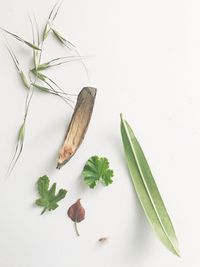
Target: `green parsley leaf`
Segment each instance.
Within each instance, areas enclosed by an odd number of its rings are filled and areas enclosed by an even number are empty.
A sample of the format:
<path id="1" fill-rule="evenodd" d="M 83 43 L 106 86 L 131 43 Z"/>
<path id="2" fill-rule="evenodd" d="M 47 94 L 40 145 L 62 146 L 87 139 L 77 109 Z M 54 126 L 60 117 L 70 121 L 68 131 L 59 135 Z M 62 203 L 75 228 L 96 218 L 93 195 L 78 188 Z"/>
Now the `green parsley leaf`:
<path id="1" fill-rule="evenodd" d="M 113 177 L 113 170 L 109 169 L 109 163 L 107 158 L 95 156 L 92 156 L 86 163 L 83 170 L 82 175 L 83 173 L 84 180 L 86 183 L 90 188 L 94 188 L 99 180 L 101 182 L 106 186 L 107 186 L 113 182 L 111 178 Z"/>
<path id="2" fill-rule="evenodd" d="M 40 198 L 35 201 L 36 205 L 43 207 L 45 207 L 44 208 L 41 213 L 42 214 L 47 210 L 52 211 L 50 210 L 55 210 L 58 206 L 57 202 L 58 202 L 64 198 L 65 198 L 67 191 L 63 189 L 60 189 L 56 195 L 56 183 L 55 183 L 49 188 L 49 180 L 48 176 L 44 175 L 45 176 L 40 177 L 37 182 L 37 186 L 40 197 Z"/>

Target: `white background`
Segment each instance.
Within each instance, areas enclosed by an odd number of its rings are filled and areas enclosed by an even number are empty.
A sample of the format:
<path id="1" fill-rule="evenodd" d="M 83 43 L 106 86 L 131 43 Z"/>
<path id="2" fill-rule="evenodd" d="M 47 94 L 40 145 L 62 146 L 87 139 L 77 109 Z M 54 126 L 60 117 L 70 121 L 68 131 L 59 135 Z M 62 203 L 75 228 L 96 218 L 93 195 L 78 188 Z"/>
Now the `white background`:
<path id="1" fill-rule="evenodd" d="M 71 63 L 48 72 L 67 90 L 76 94 L 84 85 L 91 85 L 98 88 L 98 92 L 93 116 L 86 138 L 75 156 L 60 170 L 55 169 L 58 152 L 63 140 L 72 112 L 70 108 L 58 98 L 44 94 L 35 93 L 28 118 L 24 151 L 16 168 L 10 177 L 5 181 L 5 174 L 14 149 L 18 128 L 22 122 L 26 92 L 21 84 L 9 55 L 1 38 L 0 48 L 0 120 L 1 124 L 0 145 L 0 267 L 76 267 L 80 266 L 113 267 L 169 267 L 195 267 L 200 265 L 199 253 L 200 223 L 200 171 L 200 107 L 199 103 L 200 91 L 200 2 L 193 0 L 143 0 L 139 1 L 105 0 L 65 0 L 54 26 L 66 35 L 68 39 L 75 43 L 83 56 L 92 56 L 86 61 L 91 76 L 89 83 L 81 63 Z M 172 255 L 155 236 L 147 222 L 133 188 L 125 163 L 119 128 L 119 115 L 121 111 L 133 128 L 143 148 L 174 225 L 180 244 L 181 258 Z M 28 13 L 37 17 L 39 25 L 43 26 L 55 1 L 23 0 L 0 0 L 0 25 L 31 41 L 31 29 L 29 24 Z M 108 157 L 115 172 L 114 183 L 107 188 L 99 185 L 93 191 L 85 186 L 80 174 L 86 160 L 94 154 Z M 49 175 L 52 182 L 56 181 L 59 187 L 67 188 L 68 194 L 56 211 L 40 216 L 40 208 L 34 206 L 34 201 L 38 197 L 35 185 L 37 178 L 45 174 Z M 86 210 L 86 219 L 79 226 L 81 235 L 78 239 L 75 234 L 73 224 L 66 215 L 68 207 L 80 197 Z M 31 50 L 13 39 L 9 38 L 10 43 L 24 66 L 30 63 Z M 66 54 L 50 37 L 45 47 L 43 60 Z M 98 238 L 106 235 L 110 240 L 105 244 L 98 244 Z"/>

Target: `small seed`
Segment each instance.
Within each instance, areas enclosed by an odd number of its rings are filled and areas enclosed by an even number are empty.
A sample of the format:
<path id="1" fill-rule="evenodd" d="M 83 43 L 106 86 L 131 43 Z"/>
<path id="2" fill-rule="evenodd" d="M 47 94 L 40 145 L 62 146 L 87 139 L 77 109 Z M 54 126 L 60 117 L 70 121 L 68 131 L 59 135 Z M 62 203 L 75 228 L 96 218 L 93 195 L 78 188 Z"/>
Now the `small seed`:
<path id="1" fill-rule="evenodd" d="M 108 237 L 102 237 L 98 239 L 98 241 L 103 243 L 108 241 Z"/>

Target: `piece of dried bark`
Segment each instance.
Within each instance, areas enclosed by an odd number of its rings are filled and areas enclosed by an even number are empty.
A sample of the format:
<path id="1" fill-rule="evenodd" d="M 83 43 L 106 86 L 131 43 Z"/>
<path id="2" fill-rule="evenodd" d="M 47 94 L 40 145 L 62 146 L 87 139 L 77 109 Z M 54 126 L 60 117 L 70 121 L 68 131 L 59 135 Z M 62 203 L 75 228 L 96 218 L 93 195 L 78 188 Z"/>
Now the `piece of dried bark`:
<path id="1" fill-rule="evenodd" d="M 77 227 L 77 223 L 79 223 L 85 219 L 85 210 L 82 206 L 80 202 L 80 199 L 79 199 L 69 208 L 67 213 L 68 215 L 74 223 L 75 225 L 76 234 L 79 236 L 80 235 Z"/>
<path id="2" fill-rule="evenodd" d="M 89 124 L 91 117 L 94 105 L 96 94 L 96 88 L 90 87 L 84 87 L 79 94 L 78 97 L 74 112 L 71 119 L 67 132 L 64 143 L 60 151 L 57 166 L 58 170 L 59 169 L 74 155 L 76 151 L 79 147 L 83 140 Z"/>

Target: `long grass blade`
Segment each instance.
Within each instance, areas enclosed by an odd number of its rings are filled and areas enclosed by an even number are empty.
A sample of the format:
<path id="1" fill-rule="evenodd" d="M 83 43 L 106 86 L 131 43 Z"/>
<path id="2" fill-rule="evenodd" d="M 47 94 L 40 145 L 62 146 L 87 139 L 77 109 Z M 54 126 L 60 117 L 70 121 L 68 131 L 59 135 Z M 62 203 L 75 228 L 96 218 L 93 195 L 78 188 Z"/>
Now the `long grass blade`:
<path id="1" fill-rule="evenodd" d="M 151 171 L 141 147 L 136 138 L 129 124 L 125 121 L 121 114 L 121 133 L 127 162 L 130 174 L 136 191 L 139 199 L 146 215 L 150 224 L 160 240 L 171 252 L 180 257 L 179 253 L 178 242 L 175 231 L 165 206 L 160 194 L 158 188 L 152 175 Z"/>
<path id="2" fill-rule="evenodd" d="M 0 26 L 0 30 L 1 30 L 10 35 L 19 41 L 34 49 L 39 50 L 40 50 L 40 48 L 29 42 L 25 40 L 13 33 L 12 33 L 1 27 Z"/>

